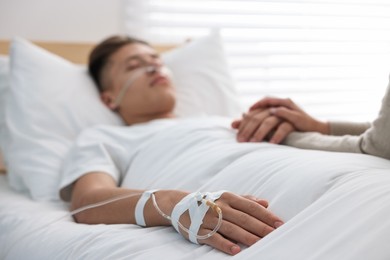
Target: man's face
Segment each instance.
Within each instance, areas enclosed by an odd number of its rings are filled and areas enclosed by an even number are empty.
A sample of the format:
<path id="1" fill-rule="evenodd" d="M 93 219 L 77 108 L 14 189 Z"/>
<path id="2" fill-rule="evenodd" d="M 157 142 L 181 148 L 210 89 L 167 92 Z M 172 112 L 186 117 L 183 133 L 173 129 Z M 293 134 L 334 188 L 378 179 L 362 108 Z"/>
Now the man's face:
<path id="1" fill-rule="evenodd" d="M 162 115 L 166 113 L 171 113 L 175 104 L 175 93 L 171 77 L 164 66 L 159 56 L 154 49 L 144 44 L 135 43 L 126 45 L 121 48 L 111 56 L 103 75 L 103 82 L 107 82 L 106 88 L 102 93 L 102 99 L 109 107 L 118 111 L 118 112 L 127 123 L 131 123 L 134 119 L 139 118 L 139 119 Z"/>

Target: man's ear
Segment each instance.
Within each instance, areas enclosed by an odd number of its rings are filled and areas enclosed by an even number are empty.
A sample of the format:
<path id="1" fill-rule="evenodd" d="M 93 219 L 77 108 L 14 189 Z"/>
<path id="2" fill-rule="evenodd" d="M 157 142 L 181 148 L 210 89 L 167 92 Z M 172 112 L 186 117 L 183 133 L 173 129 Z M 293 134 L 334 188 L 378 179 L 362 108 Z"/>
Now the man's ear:
<path id="1" fill-rule="evenodd" d="M 101 101 L 111 110 L 116 110 L 117 107 L 116 106 L 114 103 L 114 97 L 113 99 L 112 94 L 106 91 L 105 91 L 100 94 Z"/>

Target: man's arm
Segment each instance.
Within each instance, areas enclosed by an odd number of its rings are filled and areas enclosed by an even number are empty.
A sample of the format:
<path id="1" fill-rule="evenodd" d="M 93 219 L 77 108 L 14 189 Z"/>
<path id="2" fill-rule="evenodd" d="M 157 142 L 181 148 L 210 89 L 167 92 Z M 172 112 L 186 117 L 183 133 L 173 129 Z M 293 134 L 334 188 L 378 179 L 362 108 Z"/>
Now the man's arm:
<path id="1" fill-rule="evenodd" d="M 83 206 L 102 201 L 126 194 L 135 194 L 135 196 L 117 201 L 106 205 L 84 211 L 79 213 L 74 216 L 76 221 L 80 223 L 93 224 L 105 223 L 106 224 L 112 224 L 125 223 L 132 224 L 136 223 L 134 213 L 136 205 L 143 191 L 141 190 L 132 190 L 118 187 L 112 177 L 104 173 L 94 172 L 85 175 L 79 178 L 75 184 L 73 190 L 71 204 L 71 209 L 73 210 Z M 145 216 L 149 216 L 146 219 L 148 226 L 165 225 L 170 225 L 170 223 L 160 215 L 156 211 L 149 200 L 145 207 Z M 162 205 L 168 204 L 164 200 L 168 197 L 163 195 L 167 191 L 159 191 L 159 193 L 163 193 L 159 197 L 159 203 Z M 177 195 L 179 200 L 187 194 L 183 192 L 182 194 L 178 193 Z"/>
<path id="2" fill-rule="evenodd" d="M 236 241 L 245 245 L 250 246 L 271 232 L 277 227 L 283 223 L 279 218 L 266 209 L 264 201 L 251 197 L 247 197 L 239 196 L 229 192 L 226 192 L 215 202 L 222 211 L 223 221 L 221 226 L 217 233 L 210 237 L 204 240 L 199 240 L 199 243 L 209 245 L 226 253 L 234 255 L 240 252 L 240 247 L 232 241 Z M 73 210 L 87 205 L 125 194 L 139 194 L 144 191 L 126 189 L 117 187 L 115 181 L 107 174 L 99 172 L 92 172 L 84 175 L 78 179 L 74 185 L 72 194 L 71 205 Z M 136 223 L 135 218 L 135 207 L 141 195 L 136 196 L 121 200 L 102 206 L 84 211 L 75 215 L 76 222 L 91 224 L 104 223 L 108 224 L 117 223 L 128 223 L 132 224 Z M 189 193 L 177 190 L 162 190 L 155 193 L 156 200 L 161 210 L 167 215 L 171 215 L 174 207 L 180 200 Z M 154 207 L 150 198 L 146 204 L 144 210 L 144 215 L 146 226 L 164 226 L 172 224 L 160 215 Z M 210 232 L 216 225 L 218 221 L 218 216 L 212 210 L 208 210 L 205 217 L 198 234 L 204 234 Z M 180 219 L 183 225 L 188 228 L 190 223 L 188 213 L 185 213 Z M 189 235 L 183 234 L 187 239 Z"/>

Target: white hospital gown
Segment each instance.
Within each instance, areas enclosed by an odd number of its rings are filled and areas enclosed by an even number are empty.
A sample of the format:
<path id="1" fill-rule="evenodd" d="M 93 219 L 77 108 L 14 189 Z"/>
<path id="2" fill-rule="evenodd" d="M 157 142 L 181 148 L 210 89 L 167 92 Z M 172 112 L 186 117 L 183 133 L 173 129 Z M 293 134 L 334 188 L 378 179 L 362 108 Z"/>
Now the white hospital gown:
<path id="1" fill-rule="evenodd" d="M 155 135 L 165 129 L 177 124 L 177 120 L 160 119 L 130 127 L 122 126 L 98 126 L 87 129 L 81 133 L 72 147 L 63 163 L 59 188 L 67 188 L 66 196 L 69 200 L 71 190 L 70 185 L 83 175 L 90 172 L 104 172 L 110 175 L 119 184 L 127 171 L 132 159 L 142 147 Z"/>
<path id="2" fill-rule="evenodd" d="M 231 119 L 219 117 L 204 117 L 200 118 L 180 119 L 161 119 L 129 127 L 119 126 L 100 126 L 91 128 L 82 132 L 64 162 L 60 184 L 60 189 L 67 187 L 66 197 L 70 199 L 71 184 L 83 175 L 90 172 L 104 172 L 110 175 L 120 186 L 125 179 L 124 186 L 137 189 L 146 188 L 161 188 L 159 180 L 163 174 L 167 179 L 172 172 L 182 172 L 184 177 L 181 181 L 175 176 L 171 176 L 175 181 L 175 187 L 180 187 L 186 189 L 192 189 L 196 184 L 201 185 L 202 179 L 219 170 L 231 162 L 230 158 L 236 157 L 245 152 L 253 151 L 257 147 L 253 144 L 238 144 L 235 138 L 235 131 L 230 128 Z M 197 166 L 198 172 L 188 177 L 186 164 L 195 160 L 202 162 Z"/>

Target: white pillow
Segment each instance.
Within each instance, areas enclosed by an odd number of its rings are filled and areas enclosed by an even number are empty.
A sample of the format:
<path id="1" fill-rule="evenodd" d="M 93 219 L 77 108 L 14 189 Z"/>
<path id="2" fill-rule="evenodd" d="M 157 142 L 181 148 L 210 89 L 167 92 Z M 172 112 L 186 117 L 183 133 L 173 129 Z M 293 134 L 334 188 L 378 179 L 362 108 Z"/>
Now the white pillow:
<path id="1" fill-rule="evenodd" d="M 123 124 L 118 116 L 106 108 L 101 102 L 96 89 L 87 73 L 86 68 L 73 64 L 22 39 L 14 39 L 11 46 L 11 87 L 5 103 L 5 123 L 3 139 L 4 153 L 10 185 L 17 190 L 29 193 L 33 199 L 44 200 L 59 200 L 58 189 L 58 182 L 62 161 L 71 144 L 81 130 L 96 124 Z M 238 99 L 234 95 L 235 91 L 223 56 L 219 37 L 211 36 L 189 44 L 162 56 L 175 75 L 175 82 L 183 86 L 177 85 L 179 107 L 177 113 L 183 116 L 201 114 L 216 114 L 230 116 L 235 116 L 239 111 Z M 209 61 L 210 57 L 216 61 Z M 205 100 L 211 104 L 204 104 Z M 190 113 L 195 109 L 196 113 Z M 197 100 L 201 103 L 192 102 Z"/>
<path id="2" fill-rule="evenodd" d="M 174 83 L 177 89 L 177 102 L 175 112 L 177 116 L 182 117 L 206 115 L 217 115 L 233 117 L 239 116 L 242 111 L 235 86 L 225 56 L 221 39 L 219 33 L 216 32 L 208 36 L 189 43 L 184 47 L 175 49 L 172 51 L 162 55 L 164 62 L 173 71 L 174 79 Z"/>
<path id="3" fill-rule="evenodd" d="M 62 160 L 72 142 L 81 130 L 92 125 L 103 123 L 120 124 L 120 120 L 100 102 L 98 93 L 84 67 L 77 66 L 22 39 L 15 39 L 11 45 L 11 86 L 5 104 L 5 122 L 4 157 L 7 167 L 8 176 L 11 186 L 20 191 L 29 191 L 33 199 L 41 199 L 46 200 L 58 198 L 57 184 Z"/>

